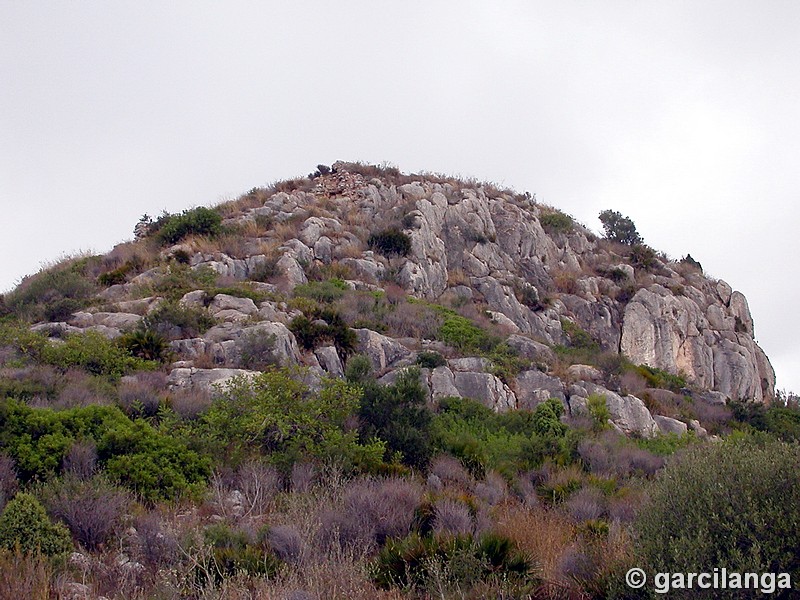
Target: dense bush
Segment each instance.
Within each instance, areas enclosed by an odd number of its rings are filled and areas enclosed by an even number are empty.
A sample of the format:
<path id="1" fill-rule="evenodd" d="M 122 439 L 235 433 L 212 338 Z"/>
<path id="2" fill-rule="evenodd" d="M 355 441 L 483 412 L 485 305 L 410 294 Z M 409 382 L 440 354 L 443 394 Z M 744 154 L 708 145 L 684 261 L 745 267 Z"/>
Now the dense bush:
<path id="1" fill-rule="evenodd" d="M 800 411 L 797 407 L 767 406 L 761 403 L 753 402 L 731 402 L 730 406 L 734 417 L 739 424 L 739 428 L 749 428 L 753 430 L 770 433 L 786 441 L 800 441 Z"/>
<path id="2" fill-rule="evenodd" d="M 605 210 L 600 213 L 599 218 L 603 226 L 606 239 L 628 245 L 641 244 L 643 241 L 636 229 L 635 225 L 631 219 L 616 211 L 609 210 Z"/>
<path id="3" fill-rule="evenodd" d="M 339 313 L 331 309 L 313 310 L 309 317 L 302 315 L 296 317 L 289 323 L 289 328 L 295 336 L 302 347 L 311 351 L 324 343 L 332 343 L 340 354 L 346 357 L 354 351 L 357 343 L 356 333 L 346 324 Z"/>
<path id="4" fill-rule="evenodd" d="M 170 352 L 168 340 L 161 334 L 151 329 L 141 328 L 125 334 L 119 338 L 118 344 L 123 348 L 131 355 L 135 357 L 150 361 L 164 362 L 170 357 Z"/>
<path id="5" fill-rule="evenodd" d="M 8 311 L 28 320 L 40 320 L 45 319 L 53 321 L 64 320 L 85 305 L 95 291 L 95 287 L 89 277 L 85 274 L 87 259 L 72 260 L 69 265 L 60 265 L 25 278 L 16 289 L 5 297 L 5 304 Z"/>
<path id="6" fill-rule="evenodd" d="M 363 444 L 358 442 L 358 432 L 346 427 L 349 417 L 356 412 L 361 394 L 360 389 L 341 380 L 325 380 L 320 390 L 312 393 L 305 384 L 292 378 L 288 370 L 278 369 L 260 374 L 251 381 L 241 378 L 231 383 L 228 389 L 201 417 L 199 433 L 214 452 L 230 461 L 247 455 L 255 451 L 268 456 L 274 462 L 288 471 L 295 461 L 312 458 L 337 461 L 348 468 L 374 468 L 381 464 L 385 449 L 385 443 L 373 440 Z"/>
<path id="7" fill-rule="evenodd" d="M 570 216 L 558 211 L 543 213 L 539 219 L 543 229 L 549 234 L 560 233 L 567 233 L 572 231 L 574 224 L 572 219 Z"/>
<path id="8" fill-rule="evenodd" d="M 608 422 L 611 417 L 604 394 L 595 393 L 588 396 L 587 401 L 587 408 L 592 421 L 592 426 L 595 431 L 601 431 L 609 427 Z"/>
<path id="9" fill-rule="evenodd" d="M 207 309 L 198 306 L 186 305 L 176 302 L 164 302 L 142 319 L 142 327 L 168 339 L 175 339 L 199 336 L 217 323 Z"/>
<path id="10" fill-rule="evenodd" d="M 570 347 L 581 350 L 586 350 L 592 352 L 599 351 L 599 345 L 595 339 L 586 331 L 574 322 L 568 319 L 561 319 L 562 329 L 568 338 Z"/>
<path id="11" fill-rule="evenodd" d="M 637 520 L 639 565 L 648 567 L 654 572 L 711 572 L 724 565 L 729 572 L 790 573 L 795 581 L 800 577 L 800 488 L 797 484 L 797 475 L 800 470 L 800 446 L 762 437 L 750 437 L 691 448 L 661 473 L 650 489 L 650 501 Z M 715 598 L 744 597 L 740 593 L 717 590 Z M 791 593 L 777 597 L 793 597 Z"/>
<path id="12" fill-rule="evenodd" d="M 496 413 L 475 400 L 453 397 L 440 399 L 439 410 L 432 423 L 434 447 L 458 457 L 473 474 L 480 476 L 489 468 L 512 475 L 521 471 L 541 466 L 546 460 L 561 464 L 569 464 L 576 452 L 577 440 L 559 420 L 564 408 L 559 400 L 553 399 L 539 405 L 535 411 L 514 411 L 506 413 Z"/>
<path id="13" fill-rule="evenodd" d="M 293 293 L 296 297 L 305 297 L 323 303 L 331 303 L 343 297 L 345 293 L 349 288 L 343 280 L 334 278 L 326 281 L 314 281 L 299 285 L 294 288 Z"/>
<path id="14" fill-rule="evenodd" d="M 50 556 L 65 554 L 71 550 L 72 544 L 68 530 L 63 525 L 53 523 L 48 517 L 44 507 L 32 494 L 20 492 L 8 503 L 0 516 L 0 547 L 12 550 L 17 548 L 27 553 L 33 553 L 40 552 L 45 555 Z"/>
<path id="15" fill-rule="evenodd" d="M 216 284 L 218 274 L 206 265 L 202 265 L 198 268 L 191 268 L 186 265 L 173 263 L 169 265 L 151 285 L 145 286 L 146 293 L 150 293 L 164 297 L 169 300 L 176 301 L 188 292 L 200 289 L 208 289 Z"/>
<path id="16" fill-rule="evenodd" d="M 438 338 L 447 344 L 459 350 L 466 352 L 472 352 L 490 349 L 494 342 L 487 332 L 476 325 L 472 321 L 467 318 L 450 311 L 444 313 L 444 320 L 438 332 Z"/>
<path id="17" fill-rule="evenodd" d="M 367 242 L 370 248 L 388 257 L 393 256 L 405 256 L 411 251 L 411 239 L 408 235 L 396 228 L 391 228 L 370 235 Z"/>
<path id="18" fill-rule="evenodd" d="M 64 371 L 73 367 L 81 368 L 95 375 L 109 376 L 115 378 L 132 371 L 151 369 L 157 366 L 154 362 L 132 356 L 125 348 L 96 332 L 88 331 L 84 333 L 75 333 L 67 336 L 63 342 L 59 344 L 49 343 L 42 348 L 41 355 L 42 362 L 52 365 Z"/>
<path id="19" fill-rule="evenodd" d="M 430 427 L 432 415 L 426 405 L 426 393 L 420 382 L 419 369 L 411 368 L 402 372 L 394 384 L 383 386 L 373 380 L 363 383 L 363 394 L 358 411 L 361 439 L 365 441 L 377 438 L 386 442 L 387 453 L 399 453 L 403 463 L 415 467 L 424 467 L 430 458 L 432 449 Z M 391 459 L 389 454 L 387 461 Z"/>
<path id="20" fill-rule="evenodd" d="M 648 270 L 652 269 L 657 263 L 657 256 L 655 250 L 645 244 L 639 243 L 635 243 L 631 248 L 628 256 L 633 266 Z"/>
<path id="21" fill-rule="evenodd" d="M 18 489 L 18 484 L 17 473 L 14 460 L 8 456 L 0 453 L 0 512 L 4 508 L 7 502 L 11 499 Z"/>
<path id="22" fill-rule="evenodd" d="M 219 213 L 206 207 L 198 207 L 176 215 L 164 215 L 150 226 L 150 234 L 154 233 L 158 241 L 165 246 L 175 244 L 188 235 L 200 235 L 213 236 L 221 233 L 221 223 L 222 219 Z"/>
<path id="23" fill-rule="evenodd" d="M 499 580 L 506 584 L 521 583 L 532 585 L 534 580 L 531 576 L 532 566 L 528 559 L 517 551 L 509 539 L 496 534 L 487 534 L 479 538 L 468 535 L 452 537 L 421 536 L 415 533 L 403 539 L 389 541 L 379 554 L 375 562 L 374 575 L 376 583 L 383 588 L 397 587 L 403 589 L 469 589 L 482 581 Z"/>
<path id="24" fill-rule="evenodd" d="M 18 401 L 7 399 L 0 401 L 0 450 L 15 460 L 22 481 L 45 480 L 57 473 L 65 457 L 77 440 L 93 441 L 97 449 L 99 464 L 110 478 L 124 485 L 147 500 L 172 499 L 197 492 L 208 477 L 209 461 L 191 450 L 170 432 L 163 435 L 143 420 L 131 421 L 119 408 L 106 406 L 90 406 L 59 411 L 41 408 L 31 408 Z"/>
<path id="25" fill-rule="evenodd" d="M 654 368 L 647 365 L 640 365 L 634 368 L 636 373 L 642 376 L 646 381 L 649 387 L 667 389 L 676 393 L 680 393 L 687 385 L 686 379 L 681 375 L 675 375 L 661 369 Z"/>
<path id="26" fill-rule="evenodd" d="M 433 351 L 423 351 L 418 353 L 416 360 L 416 364 L 423 368 L 433 369 L 438 367 L 448 365 L 447 361 L 440 353 Z"/>
<path id="27" fill-rule="evenodd" d="M 210 556 L 205 556 L 205 561 L 196 565 L 196 577 L 200 585 L 219 584 L 225 579 L 242 574 L 266 577 L 275 576 L 281 562 L 261 544 L 251 540 L 245 532 L 232 529 L 223 523 L 207 526 L 203 534 L 205 544 L 209 546 L 211 551 Z"/>

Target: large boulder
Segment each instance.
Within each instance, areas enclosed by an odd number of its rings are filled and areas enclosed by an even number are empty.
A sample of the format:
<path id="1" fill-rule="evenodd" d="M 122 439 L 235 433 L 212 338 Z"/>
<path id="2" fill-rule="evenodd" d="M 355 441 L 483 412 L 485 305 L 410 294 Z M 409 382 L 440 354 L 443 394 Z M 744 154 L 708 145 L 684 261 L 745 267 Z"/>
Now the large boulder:
<path id="1" fill-rule="evenodd" d="M 590 395 L 598 394 L 605 398 L 611 421 L 618 429 L 627 434 L 650 438 L 658 434 L 660 430 L 656 422 L 642 400 L 632 395 L 622 396 L 598 385 L 588 382 L 580 382 L 570 387 L 569 407 L 573 415 L 587 412 L 587 400 Z"/>
<path id="2" fill-rule="evenodd" d="M 458 395 L 480 401 L 485 405 L 499 412 L 517 408 L 517 400 L 513 391 L 497 377 L 489 373 L 477 372 L 454 372 L 453 377 L 454 386 L 458 391 Z"/>
<path id="3" fill-rule="evenodd" d="M 550 376 L 538 370 L 528 370 L 518 374 L 514 381 L 515 392 L 517 400 L 517 408 L 530 410 L 551 398 L 556 398 L 566 405 L 566 398 L 563 384 L 559 378 Z"/>
<path id="4" fill-rule="evenodd" d="M 358 340 L 357 351 L 369 358 L 376 373 L 381 375 L 388 369 L 410 364 L 414 354 L 404 346 L 391 338 L 387 337 L 369 329 L 355 329 Z"/>
<path id="5" fill-rule="evenodd" d="M 235 377 L 243 377 L 251 379 L 259 374 L 259 372 L 241 369 L 221 368 L 208 369 L 188 368 L 176 368 L 171 371 L 167 381 L 172 388 L 185 389 L 198 389 L 210 392 L 223 391 Z"/>
<path id="6" fill-rule="evenodd" d="M 673 418 L 659 415 L 653 415 L 653 418 L 658 426 L 660 433 L 665 434 L 670 434 L 683 435 L 687 433 L 688 429 L 687 424 Z"/>

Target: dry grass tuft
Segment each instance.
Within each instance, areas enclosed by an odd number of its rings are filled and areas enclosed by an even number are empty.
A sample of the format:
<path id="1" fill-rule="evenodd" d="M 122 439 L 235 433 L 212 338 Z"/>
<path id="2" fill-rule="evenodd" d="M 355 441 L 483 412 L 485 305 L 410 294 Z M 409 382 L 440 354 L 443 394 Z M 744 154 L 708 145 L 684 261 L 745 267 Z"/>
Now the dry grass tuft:
<path id="1" fill-rule="evenodd" d="M 569 518 L 555 511 L 539 507 L 529 509 L 516 505 L 499 507 L 496 514 L 497 531 L 513 540 L 518 547 L 527 554 L 540 566 L 542 578 L 546 581 L 559 581 L 559 567 L 564 556 L 574 543 L 576 538 L 576 530 Z"/>

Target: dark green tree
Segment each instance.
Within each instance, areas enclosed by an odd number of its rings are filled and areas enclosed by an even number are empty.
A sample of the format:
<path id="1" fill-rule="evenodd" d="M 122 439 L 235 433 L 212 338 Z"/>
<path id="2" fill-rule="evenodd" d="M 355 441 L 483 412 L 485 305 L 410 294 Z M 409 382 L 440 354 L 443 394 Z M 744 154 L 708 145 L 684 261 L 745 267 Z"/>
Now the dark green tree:
<path id="1" fill-rule="evenodd" d="M 394 384 L 384 386 L 377 383 L 374 379 L 361 381 L 364 391 L 359 410 L 361 440 L 378 438 L 386 442 L 388 451 L 402 453 L 403 462 L 409 466 L 422 467 L 428 463 L 432 452 L 431 443 L 431 422 L 432 416 L 426 405 L 426 394 L 419 380 L 419 370 L 415 367 L 402 372 Z"/>
<path id="2" fill-rule="evenodd" d="M 643 240 L 637 231 L 635 225 L 631 219 L 616 211 L 610 210 L 604 210 L 598 215 L 603 227 L 606 239 L 628 245 L 642 244 Z"/>

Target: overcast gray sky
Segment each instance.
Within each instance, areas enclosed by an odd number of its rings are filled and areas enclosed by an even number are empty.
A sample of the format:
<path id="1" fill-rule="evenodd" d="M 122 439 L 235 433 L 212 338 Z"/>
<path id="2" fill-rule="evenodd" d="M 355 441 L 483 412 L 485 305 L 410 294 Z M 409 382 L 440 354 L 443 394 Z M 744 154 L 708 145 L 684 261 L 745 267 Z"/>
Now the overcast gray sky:
<path id="1" fill-rule="evenodd" d="M 599 231 L 598 211 L 610 207 L 632 217 L 648 243 L 676 258 L 691 253 L 712 276 L 724 279 L 749 297 L 758 339 L 776 367 L 779 387 L 800 391 L 800 330 L 794 304 L 800 290 L 794 252 L 800 216 L 800 3 L 793 1 L 602 1 L 322 1 L 23 2 L 0 1 L 0 291 L 59 255 L 85 250 L 101 252 L 130 237 L 138 217 L 232 198 L 253 187 L 305 173 L 339 159 L 394 163 L 406 172 L 424 170 L 481 178 L 532 192 Z"/>

